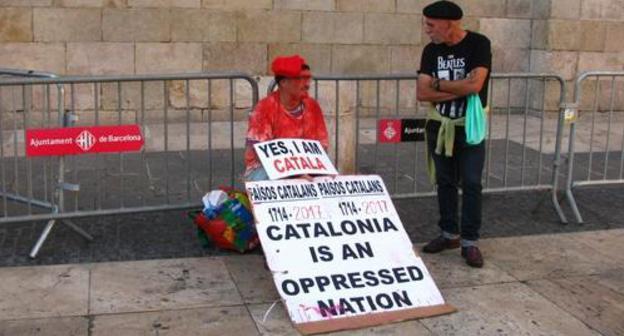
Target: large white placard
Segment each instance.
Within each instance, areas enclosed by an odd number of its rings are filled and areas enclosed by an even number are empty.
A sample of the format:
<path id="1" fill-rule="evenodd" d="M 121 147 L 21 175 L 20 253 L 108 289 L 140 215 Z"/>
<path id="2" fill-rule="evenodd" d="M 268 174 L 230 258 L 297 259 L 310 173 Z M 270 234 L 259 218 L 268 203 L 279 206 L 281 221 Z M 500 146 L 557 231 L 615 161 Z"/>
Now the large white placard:
<path id="1" fill-rule="evenodd" d="M 273 180 L 288 177 L 307 174 L 316 175 L 334 175 L 338 174 L 335 168 L 324 149 L 319 141 L 302 139 L 293 139 L 285 138 L 254 144 L 255 151 L 269 178 Z"/>
<path id="2" fill-rule="evenodd" d="M 275 285 L 286 306 L 291 319 L 296 324 L 306 324 L 381 313 L 428 307 L 446 307 L 437 313 L 447 313 L 453 310 L 444 300 L 421 259 L 414 253 L 411 242 L 392 203 L 382 179 L 376 175 L 356 176 L 317 177 L 312 182 L 300 179 L 275 181 L 247 182 L 246 189 L 252 203 L 258 231 L 268 265 L 273 274 Z M 315 331 L 327 331 L 332 329 L 324 328 Z"/>

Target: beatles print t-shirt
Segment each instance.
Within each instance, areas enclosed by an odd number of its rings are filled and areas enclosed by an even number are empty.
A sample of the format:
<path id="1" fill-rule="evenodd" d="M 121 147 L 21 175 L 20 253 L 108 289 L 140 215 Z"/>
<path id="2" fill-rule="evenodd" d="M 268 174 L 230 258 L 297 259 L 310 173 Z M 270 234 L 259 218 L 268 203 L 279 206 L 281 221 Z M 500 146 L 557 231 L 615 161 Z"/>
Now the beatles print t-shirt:
<path id="1" fill-rule="evenodd" d="M 488 90 L 489 74 L 492 59 L 490 42 L 488 38 L 481 34 L 468 31 L 466 36 L 457 44 L 452 46 L 430 43 L 424 48 L 421 60 L 420 73 L 444 80 L 460 80 L 465 78 L 474 69 L 478 67 L 483 67 L 488 69 L 488 75 L 484 85 L 479 93 L 483 106 L 486 107 Z M 435 106 L 440 114 L 452 119 L 460 118 L 464 116 L 467 100 L 465 96 L 457 99 L 439 103 Z"/>

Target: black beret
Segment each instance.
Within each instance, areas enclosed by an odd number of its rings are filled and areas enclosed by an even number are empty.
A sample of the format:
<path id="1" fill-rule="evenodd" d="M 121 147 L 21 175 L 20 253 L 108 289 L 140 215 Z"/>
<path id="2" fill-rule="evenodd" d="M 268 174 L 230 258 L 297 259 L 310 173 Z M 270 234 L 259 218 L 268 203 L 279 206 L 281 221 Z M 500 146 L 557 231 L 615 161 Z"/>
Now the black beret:
<path id="1" fill-rule="evenodd" d="M 442 0 L 441 1 L 437 1 L 427 6 L 423 10 L 423 15 L 426 17 L 436 19 L 459 20 L 463 17 L 463 12 L 461 8 L 456 4 L 450 1 Z"/>

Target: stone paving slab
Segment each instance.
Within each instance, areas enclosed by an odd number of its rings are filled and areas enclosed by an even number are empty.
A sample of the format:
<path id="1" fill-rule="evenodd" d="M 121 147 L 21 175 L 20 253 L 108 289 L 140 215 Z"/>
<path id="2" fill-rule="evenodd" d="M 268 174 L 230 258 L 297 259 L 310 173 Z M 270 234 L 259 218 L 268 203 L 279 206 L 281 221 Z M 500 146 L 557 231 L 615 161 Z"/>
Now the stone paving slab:
<path id="1" fill-rule="evenodd" d="M 624 263 L 624 229 L 615 229 L 613 230 L 596 231 L 579 233 L 572 236 L 572 239 L 581 243 L 589 246 L 600 253 L 610 259 L 616 260 L 621 263 Z"/>
<path id="2" fill-rule="evenodd" d="M 270 271 L 265 268 L 264 256 L 260 255 L 240 255 L 238 256 L 227 256 L 222 258 L 231 275 L 245 303 L 261 303 L 272 302 L 280 298 L 275 287 Z"/>
<path id="3" fill-rule="evenodd" d="M 103 315 L 95 317 L 90 335 L 97 336 L 107 336 L 111 335 L 120 336 L 158 335 L 179 336 L 204 335 L 208 336 L 239 335 L 258 335 L 258 331 L 245 306 L 190 309 L 141 313 Z"/>
<path id="4" fill-rule="evenodd" d="M 583 242 L 575 239 L 573 234 L 559 234 L 557 235 L 549 235 L 514 237 L 483 240 L 480 245 L 486 261 L 493 263 L 520 281 L 548 278 L 558 278 L 568 276 L 589 275 L 604 272 L 621 267 L 617 260 L 607 258 Z"/>
<path id="5" fill-rule="evenodd" d="M 60 318 L 31 319 L 0 321 L 0 336 L 77 336 L 88 335 L 89 321 L 86 317 L 64 317 Z"/>
<path id="6" fill-rule="evenodd" d="M 292 325 L 283 304 L 278 302 L 269 312 L 266 319 L 263 318 L 271 306 L 271 304 L 257 304 L 249 305 L 250 312 L 262 335 L 288 336 L 293 335 L 300 335 Z M 348 336 L 381 335 L 395 335 L 426 336 L 435 335 L 430 332 L 417 320 L 412 320 L 403 322 L 374 327 L 323 334 L 324 335 Z"/>
<path id="7" fill-rule="evenodd" d="M 552 302 L 577 318 L 593 329 L 598 331 L 603 335 L 607 336 L 624 335 L 624 295 L 615 291 L 599 283 L 601 276 L 596 276 L 555 279 L 531 281 L 528 284 L 531 288 L 545 297 Z M 624 281 L 619 285 L 624 286 Z"/>
<path id="8" fill-rule="evenodd" d="M 89 271 L 87 267 L 74 265 L 62 265 L 58 266 L 0 268 L 0 320 L 6 320 L 26 318 L 37 318 L 87 315 L 88 297 Z"/>
<path id="9" fill-rule="evenodd" d="M 442 290 L 445 299 L 458 308 L 458 312 L 453 314 L 421 320 L 424 325 L 436 335 L 548 335 L 575 336 L 600 335 L 587 327 L 581 322 L 522 283 L 510 283 L 475 287 L 454 288 Z"/>
<path id="10" fill-rule="evenodd" d="M 616 269 L 611 272 L 601 274 L 598 276 L 593 278 L 596 282 L 617 292 L 624 295 L 624 268 L 620 269 Z"/>
<path id="11" fill-rule="evenodd" d="M 513 282 L 517 280 L 494 264 L 486 260 L 483 267 L 477 270 L 466 265 L 464 260 L 460 254 L 460 249 L 456 249 L 436 254 L 429 254 L 417 252 L 423 259 L 427 268 L 436 282 L 438 288 L 448 288 L 474 286 L 490 284 Z M 419 252 L 424 244 L 418 244 L 415 249 Z"/>
<path id="12" fill-rule="evenodd" d="M 191 258 L 189 259 L 155 260 L 136 262 L 94 264 L 91 276 L 91 286 L 90 313 L 95 314 L 151 311 L 158 310 L 237 305 L 243 302 L 221 258 Z"/>

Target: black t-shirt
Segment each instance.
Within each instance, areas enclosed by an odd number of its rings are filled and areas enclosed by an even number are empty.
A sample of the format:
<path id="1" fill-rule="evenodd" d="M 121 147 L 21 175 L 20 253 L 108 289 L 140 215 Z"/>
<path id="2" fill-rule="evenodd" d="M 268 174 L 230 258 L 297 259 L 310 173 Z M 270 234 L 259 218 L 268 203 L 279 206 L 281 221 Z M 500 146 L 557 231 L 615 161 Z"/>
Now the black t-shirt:
<path id="1" fill-rule="evenodd" d="M 468 31 L 466 36 L 457 44 L 452 46 L 430 43 L 424 48 L 421 60 L 420 73 L 429 75 L 433 77 L 448 80 L 457 80 L 464 79 L 469 72 L 478 67 L 484 67 L 488 69 L 488 75 L 484 85 L 479 94 L 484 108 L 487 104 L 487 97 L 489 77 L 489 73 L 491 69 L 491 48 L 489 39 L 481 34 Z M 436 105 L 438 112 L 442 115 L 453 119 L 463 117 L 467 100 L 465 96 L 454 100 L 442 102 Z"/>

